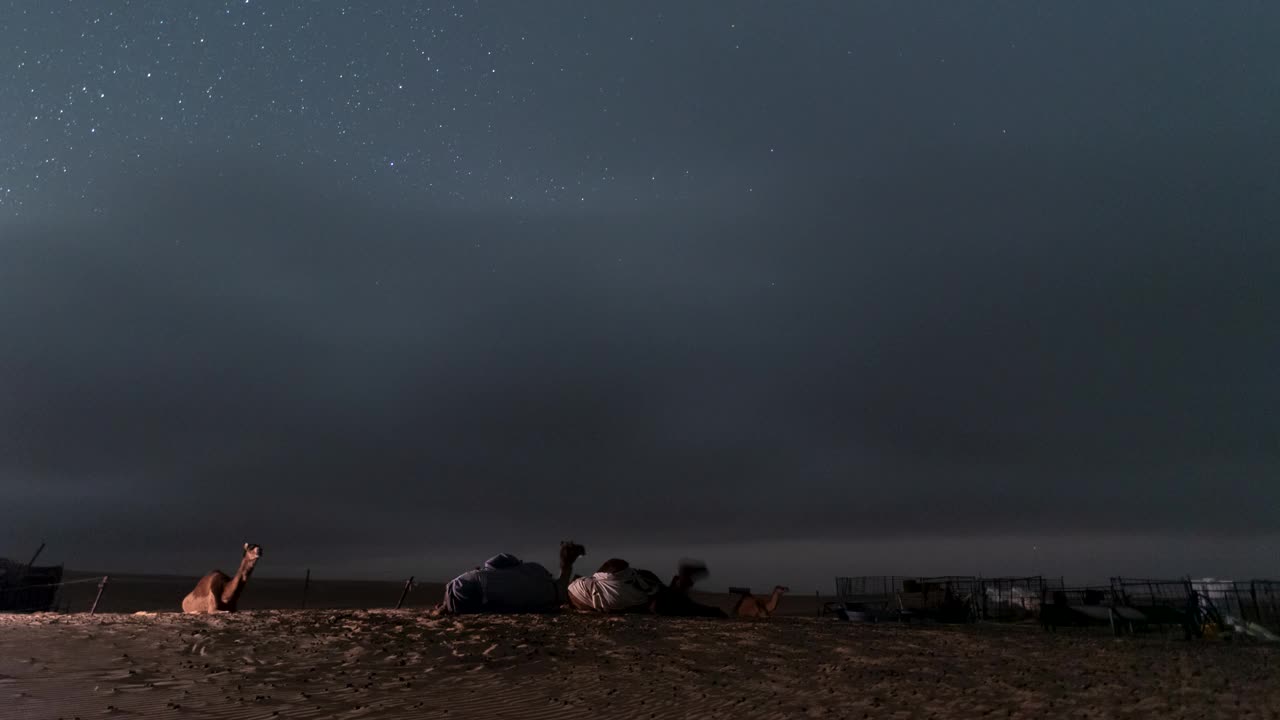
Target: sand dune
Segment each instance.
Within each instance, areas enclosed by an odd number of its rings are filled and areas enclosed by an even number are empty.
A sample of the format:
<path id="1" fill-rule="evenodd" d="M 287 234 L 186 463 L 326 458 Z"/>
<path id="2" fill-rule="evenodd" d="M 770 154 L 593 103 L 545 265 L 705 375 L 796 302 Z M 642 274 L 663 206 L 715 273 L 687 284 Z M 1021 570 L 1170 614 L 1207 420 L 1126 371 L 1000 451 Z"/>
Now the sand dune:
<path id="1" fill-rule="evenodd" d="M 1096 635 L 1048 635 L 1027 627 L 955 628 L 844 624 L 814 619 L 727 621 L 581 615 L 438 617 L 418 610 L 262 611 L 204 617 L 177 614 L 0 616 L 0 716 L 7 718 L 137 717 L 158 718 L 664 718 L 1118 717 L 1280 718 L 1280 653 L 1271 647 L 1183 642 L 1158 636 L 1118 640 Z"/>

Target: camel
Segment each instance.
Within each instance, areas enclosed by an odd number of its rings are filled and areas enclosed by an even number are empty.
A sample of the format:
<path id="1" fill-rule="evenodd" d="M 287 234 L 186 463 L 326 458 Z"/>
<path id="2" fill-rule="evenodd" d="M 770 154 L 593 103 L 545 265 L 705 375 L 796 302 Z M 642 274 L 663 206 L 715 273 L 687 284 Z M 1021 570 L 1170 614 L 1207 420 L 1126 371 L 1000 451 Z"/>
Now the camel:
<path id="1" fill-rule="evenodd" d="M 524 562 L 509 553 L 501 553 L 487 560 L 484 565 L 463 573 L 446 584 L 443 601 L 436 606 L 437 611 L 452 614 L 464 614 L 494 612 L 553 612 L 567 601 L 567 588 L 573 577 L 573 564 L 587 552 L 584 547 L 570 540 L 561 542 L 559 552 L 560 574 L 556 578 L 541 564 L 534 562 Z"/>
<path id="2" fill-rule="evenodd" d="M 215 570 L 204 576 L 182 602 L 183 613 L 236 612 L 238 599 L 262 554 L 262 548 L 257 544 L 244 543 L 241 563 L 234 577 L 229 577 L 220 570 Z"/>
<path id="3" fill-rule="evenodd" d="M 737 617 L 751 617 L 768 618 L 776 611 L 783 594 L 790 591 L 788 587 L 778 585 L 774 588 L 768 602 L 764 601 L 748 592 L 742 592 L 731 614 Z"/>
<path id="4" fill-rule="evenodd" d="M 591 577 L 575 579 L 568 587 L 570 605 L 578 610 L 614 613 L 649 613 L 658 615 L 688 617 L 728 617 L 720 608 L 700 604 L 690 597 L 692 585 L 709 574 L 705 565 L 700 562 L 686 559 L 679 562 L 678 573 L 669 585 L 664 585 L 656 574 L 648 570 L 632 568 L 626 560 L 614 558 L 607 561 Z"/>
<path id="5" fill-rule="evenodd" d="M 586 554 L 586 548 L 572 540 L 561 542 L 559 551 L 560 573 L 557 583 L 562 592 L 574 578 L 573 569 L 575 562 Z"/>

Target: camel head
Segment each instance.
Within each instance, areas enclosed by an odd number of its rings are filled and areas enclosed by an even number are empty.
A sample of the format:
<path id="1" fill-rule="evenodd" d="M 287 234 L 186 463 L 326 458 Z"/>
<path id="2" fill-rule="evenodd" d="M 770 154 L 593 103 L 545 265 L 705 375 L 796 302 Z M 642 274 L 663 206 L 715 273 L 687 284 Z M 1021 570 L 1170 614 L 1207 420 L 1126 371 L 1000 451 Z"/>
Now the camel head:
<path id="1" fill-rule="evenodd" d="M 780 594 L 790 592 L 790 588 L 786 586 L 776 585 L 773 590 L 776 593 Z"/>
<path id="2" fill-rule="evenodd" d="M 627 561 L 617 558 L 613 558 L 601 565 L 598 572 L 613 574 L 623 571 L 630 567 Z"/>
<path id="3" fill-rule="evenodd" d="M 562 541 L 560 547 L 560 561 L 562 565 L 567 565 L 571 566 L 575 561 L 586 554 L 586 550 L 584 546 L 576 543 L 572 540 Z"/>
<path id="4" fill-rule="evenodd" d="M 252 565 L 256 563 L 262 554 L 262 549 L 260 545 L 245 542 L 243 546 L 244 558 Z"/>

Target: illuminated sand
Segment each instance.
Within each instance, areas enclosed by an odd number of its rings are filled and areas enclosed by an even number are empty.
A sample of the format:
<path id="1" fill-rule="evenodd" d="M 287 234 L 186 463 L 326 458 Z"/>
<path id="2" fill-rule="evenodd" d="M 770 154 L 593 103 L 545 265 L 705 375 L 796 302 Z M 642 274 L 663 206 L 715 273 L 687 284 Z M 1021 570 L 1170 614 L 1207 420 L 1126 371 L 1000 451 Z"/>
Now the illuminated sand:
<path id="1" fill-rule="evenodd" d="M 1280 651 L 1272 647 L 1185 642 L 1160 636 L 1115 640 L 1097 633 L 1048 635 L 1029 627 L 958 628 L 844 624 L 809 618 L 783 618 L 765 622 L 688 620 L 580 615 L 438 618 L 417 609 L 401 611 L 261 611 L 205 618 L 173 614 L 0 616 L 0 716 L 7 718 L 137 717 L 176 718 L 672 718 L 840 718 L 1024 718 L 1093 717 L 1280 718 Z"/>

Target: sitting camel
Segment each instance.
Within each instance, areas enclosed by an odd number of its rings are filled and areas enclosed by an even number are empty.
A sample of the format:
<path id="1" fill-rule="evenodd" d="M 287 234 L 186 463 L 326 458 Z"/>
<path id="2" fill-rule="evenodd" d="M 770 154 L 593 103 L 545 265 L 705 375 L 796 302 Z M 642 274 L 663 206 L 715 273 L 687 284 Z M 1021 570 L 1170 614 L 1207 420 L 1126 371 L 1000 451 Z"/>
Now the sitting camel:
<path id="1" fill-rule="evenodd" d="M 647 570 L 633 568 L 623 559 L 616 558 L 606 561 L 593 576 L 575 578 L 568 588 L 570 604 L 578 610 L 612 613 L 647 613 L 659 615 L 690 617 L 727 617 L 721 608 L 704 605 L 693 600 L 690 595 L 694 583 L 708 575 L 707 567 L 698 561 L 682 560 L 678 567 L 678 573 L 669 585 L 664 585 L 655 574 Z"/>
<path id="2" fill-rule="evenodd" d="M 539 563 L 522 561 L 509 553 L 502 553 L 487 560 L 483 566 L 459 575 L 446 585 L 444 598 L 438 609 L 443 612 L 454 614 L 493 613 L 539 613 L 554 612 L 567 601 L 567 588 L 573 576 L 573 563 L 587 552 L 584 547 L 572 541 L 563 541 L 559 553 L 560 575 L 555 577 Z"/>
<path id="3" fill-rule="evenodd" d="M 244 543 L 241 563 L 234 577 L 229 577 L 219 570 L 214 570 L 202 578 L 193 590 L 182 601 L 183 613 L 192 613 L 236 612 L 239 597 L 262 554 L 262 548 L 257 544 Z"/>
<path id="4" fill-rule="evenodd" d="M 775 587 L 768 601 L 764 601 L 748 592 L 742 592 L 732 612 L 732 616 L 748 618 L 752 617 L 765 618 L 770 617 L 776 610 L 784 593 L 789 592 L 789 588 L 780 585 Z"/>

